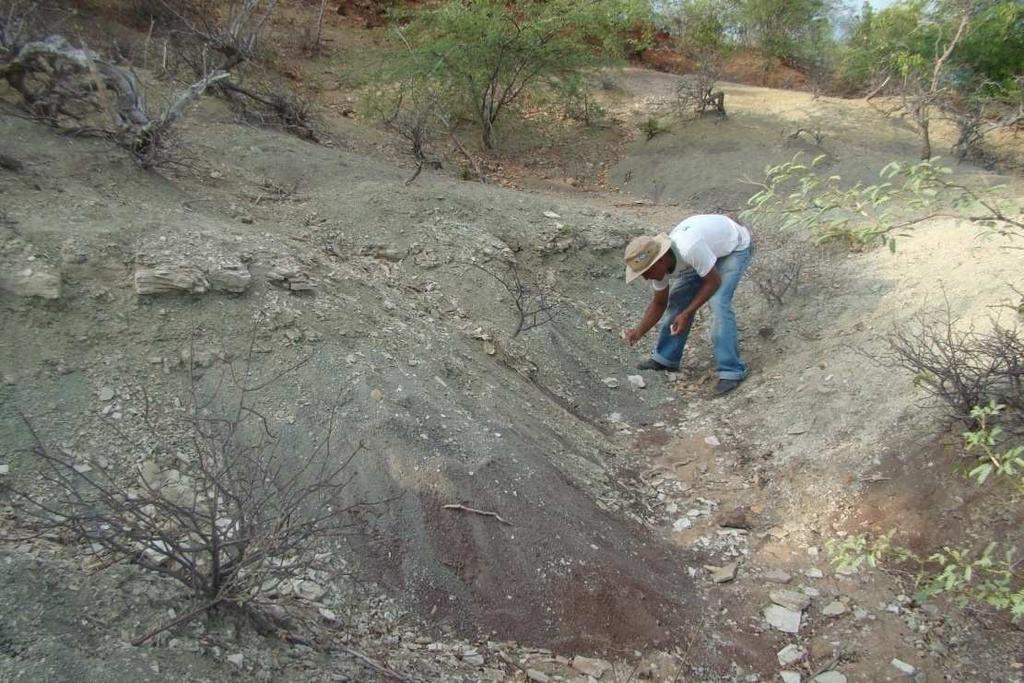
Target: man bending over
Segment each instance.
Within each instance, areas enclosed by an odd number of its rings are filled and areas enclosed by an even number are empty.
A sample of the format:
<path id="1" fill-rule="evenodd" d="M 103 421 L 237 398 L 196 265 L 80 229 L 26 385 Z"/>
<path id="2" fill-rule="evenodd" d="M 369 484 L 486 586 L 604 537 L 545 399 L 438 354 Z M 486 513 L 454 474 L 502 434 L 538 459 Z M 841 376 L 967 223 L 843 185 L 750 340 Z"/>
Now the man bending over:
<path id="1" fill-rule="evenodd" d="M 638 364 L 639 369 L 673 371 L 678 369 L 694 315 L 700 307 L 709 302 L 712 314 L 711 334 L 718 379 L 714 390 L 719 396 L 735 389 L 747 375 L 747 367 L 740 357 L 739 339 L 732 299 L 739 281 L 749 265 L 751 254 L 751 236 L 748 229 L 724 215 L 693 215 L 677 225 L 669 235 L 640 236 L 630 242 L 625 251 L 625 277 L 627 283 L 641 276 L 652 284 L 653 296 L 637 326 L 623 332 L 624 340 L 632 347 L 665 315 L 656 346 L 650 359 Z"/>

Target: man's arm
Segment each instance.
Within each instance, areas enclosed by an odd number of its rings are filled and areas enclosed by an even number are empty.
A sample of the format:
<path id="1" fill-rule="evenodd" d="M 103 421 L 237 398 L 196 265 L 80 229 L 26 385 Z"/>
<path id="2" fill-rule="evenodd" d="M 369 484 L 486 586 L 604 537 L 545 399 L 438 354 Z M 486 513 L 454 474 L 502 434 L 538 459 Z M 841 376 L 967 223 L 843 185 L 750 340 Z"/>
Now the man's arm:
<path id="1" fill-rule="evenodd" d="M 711 270 L 702 278 L 702 283 L 693 299 L 687 307 L 674 318 L 671 327 L 672 335 L 678 335 L 685 331 L 692 322 L 693 317 L 697 311 L 702 306 L 711 298 L 721 285 L 721 277 L 716 267 L 712 266 Z"/>
<path id="2" fill-rule="evenodd" d="M 658 323 L 667 307 L 669 295 L 669 288 L 658 290 L 654 290 L 652 300 L 648 305 L 638 325 L 635 327 L 624 331 L 624 339 L 631 347 L 638 341 L 654 326 Z"/>

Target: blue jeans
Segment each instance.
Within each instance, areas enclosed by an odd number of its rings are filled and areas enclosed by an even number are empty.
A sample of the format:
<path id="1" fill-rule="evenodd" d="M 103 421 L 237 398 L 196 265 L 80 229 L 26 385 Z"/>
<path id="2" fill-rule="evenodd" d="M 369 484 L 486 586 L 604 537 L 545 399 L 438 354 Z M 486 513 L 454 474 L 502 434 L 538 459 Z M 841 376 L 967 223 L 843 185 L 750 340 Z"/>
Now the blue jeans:
<path id="1" fill-rule="evenodd" d="M 740 357 L 739 338 L 732 300 L 739 281 L 750 263 L 752 248 L 734 252 L 718 259 L 715 265 L 723 282 L 708 302 L 712 315 L 711 336 L 718 378 L 737 380 L 745 378 L 748 368 Z M 662 319 L 660 334 L 652 358 L 660 364 L 678 369 L 690 329 L 679 335 L 672 335 L 670 329 L 672 321 L 692 301 L 703 281 L 693 269 L 688 269 L 677 278 L 673 278 L 666 312 Z"/>

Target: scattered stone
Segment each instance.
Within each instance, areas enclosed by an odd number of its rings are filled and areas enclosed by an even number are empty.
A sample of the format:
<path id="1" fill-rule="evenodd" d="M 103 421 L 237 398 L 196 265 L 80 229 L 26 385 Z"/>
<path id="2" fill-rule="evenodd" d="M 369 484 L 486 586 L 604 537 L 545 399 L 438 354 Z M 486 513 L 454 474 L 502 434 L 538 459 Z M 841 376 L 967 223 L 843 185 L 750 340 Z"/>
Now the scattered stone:
<path id="1" fill-rule="evenodd" d="M 337 622 L 338 620 L 337 614 L 331 610 L 325 607 L 318 608 L 318 612 L 323 619 L 329 622 Z"/>
<path id="2" fill-rule="evenodd" d="M 848 609 L 845 604 L 837 600 L 831 602 L 822 609 L 822 614 L 826 616 L 838 616 L 845 613 Z"/>
<path id="3" fill-rule="evenodd" d="M 238 667 L 242 667 L 244 663 L 244 655 L 241 653 L 237 653 L 228 656 L 227 659 L 228 662 Z"/>
<path id="4" fill-rule="evenodd" d="M 61 277 L 59 272 L 54 272 L 33 262 L 32 266 L 9 272 L 0 272 L 0 288 L 20 297 L 34 297 L 52 300 L 60 298 L 61 292 Z"/>
<path id="5" fill-rule="evenodd" d="M 676 520 L 673 524 L 673 531 L 681 531 L 691 527 L 693 522 L 687 517 L 683 517 Z"/>
<path id="6" fill-rule="evenodd" d="M 300 598 L 313 602 L 318 600 L 326 594 L 326 590 L 315 582 L 308 580 L 295 580 L 292 585 L 292 590 L 293 594 Z"/>
<path id="7" fill-rule="evenodd" d="M 251 275 L 246 265 L 238 258 L 224 258 L 210 265 L 208 272 L 208 280 L 212 290 L 234 293 L 243 293 L 251 282 Z"/>
<path id="8" fill-rule="evenodd" d="M 134 274 L 134 289 L 138 295 L 152 295 L 172 293 L 188 293 L 199 294 L 207 292 L 210 288 L 209 283 L 202 270 L 190 264 L 175 262 L 165 262 L 147 266 L 138 266 Z"/>
<path id="9" fill-rule="evenodd" d="M 482 666 L 484 663 L 484 656 L 476 651 L 470 651 L 468 652 L 464 652 L 462 658 L 465 663 L 475 666 Z"/>
<path id="10" fill-rule="evenodd" d="M 773 627 L 783 632 L 795 634 L 799 632 L 800 624 L 802 615 L 801 611 L 792 610 L 778 605 L 770 605 L 764 609 L 763 613 L 766 621 Z"/>
<path id="11" fill-rule="evenodd" d="M 860 621 L 869 618 L 869 613 L 866 609 L 858 607 L 853 610 L 853 615 L 856 620 Z"/>
<path id="12" fill-rule="evenodd" d="M 788 584 L 792 578 L 788 572 L 780 569 L 770 569 L 762 575 L 764 579 L 770 582 L 780 584 Z"/>
<path id="13" fill-rule="evenodd" d="M 891 661 L 892 666 L 903 673 L 909 676 L 915 675 L 917 671 L 914 666 L 897 658 L 893 658 Z"/>
<path id="14" fill-rule="evenodd" d="M 808 586 L 801 586 L 800 589 L 804 594 L 813 599 L 820 596 L 820 591 L 814 587 Z"/>
<path id="15" fill-rule="evenodd" d="M 710 577 L 713 582 L 719 584 L 729 582 L 735 579 L 738 565 L 735 561 L 719 567 L 715 566 L 705 566 L 711 573 Z"/>
<path id="16" fill-rule="evenodd" d="M 102 387 L 98 393 L 98 397 L 101 402 L 108 402 L 112 400 L 115 396 L 115 392 L 112 388 L 108 387 Z"/>
<path id="17" fill-rule="evenodd" d="M 807 653 L 806 649 L 796 644 L 789 644 L 777 653 L 777 656 L 780 666 L 785 667 L 800 661 L 806 657 Z"/>
<path id="18" fill-rule="evenodd" d="M 783 683 L 801 683 L 801 676 L 799 672 L 793 671 L 780 671 L 779 674 L 782 679 Z"/>
<path id="19" fill-rule="evenodd" d="M 284 259 L 273 264 L 267 276 L 271 284 L 292 291 L 314 291 L 317 287 L 315 281 L 304 271 L 297 261 L 290 259 Z"/>
<path id="20" fill-rule="evenodd" d="M 708 445 L 712 447 L 716 447 L 721 445 L 721 442 L 716 436 L 712 435 L 704 438 L 704 442 Z"/>
<path id="21" fill-rule="evenodd" d="M 832 670 L 819 674 L 812 679 L 811 678 L 811 683 L 847 683 L 847 679 L 845 675 L 838 671 Z"/>
<path id="22" fill-rule="evenodd" d="M 534 669 L 527 669 L 525 673 L 526 673 L 528 679 L 534 683 L 549 683 L 550 680 L 548 676 L 542 672 Z"/>
<path id="23" fill-rule="evenodd" d="M 543 214 L 546 217 L 550 219 L 558 219 L 562 217 L 558 214 L 552 211 L 544 211 Z"/>
<path id="24" fill-rule="evenodd" d="M 810 603 L 810 598 L 805 594 L 789 590 L 778 590 L 770 592 L 769 596 L 772 602 L 782 607 L 799 612 L 807 608 Z"/>
<path id="25" fill-rule="evenodd" d="M 642 376 L 638 375 L 628 375 L 627 378 L 630 384 L 633 389 L 643 389 L 646 385 L 644 380 Z"/>
<path id="26" fill-rule="evenodd" d="M 572 668 L 585 675 L 592 676 L 599 679 L 608 670 L 612 667 L 611 663 L 604 660 L 580 656 L 576 656 L 572 661 Z"/>
<path id="27" fill-rule="evenodd" d="M 619 387 L 619 380 L 613 377 L 605 377 L 602 381 L 605 386 L 612 389 Z"/>
<path id="28" fill-rule="evenodd" d="M 9 473 L 9 465 L 7 464 L 0 464 L 0 475 L 8 475 Z"/>
<path id="29" fill-rule="evenodd" d="M 752 526 L 749 514 L 749 509 L 745 506 L 741 506 L 731 510 L 722 512 L 718 516 L 718 524 L 723 527 L 749 530 Z"/>
<path id="30" fill-rule="evenodd" d="M 824 577 L 823 572 L 819 569 L 814 567 L 804 570 L 804 575 L 810 578 L 819 579 Z"/>

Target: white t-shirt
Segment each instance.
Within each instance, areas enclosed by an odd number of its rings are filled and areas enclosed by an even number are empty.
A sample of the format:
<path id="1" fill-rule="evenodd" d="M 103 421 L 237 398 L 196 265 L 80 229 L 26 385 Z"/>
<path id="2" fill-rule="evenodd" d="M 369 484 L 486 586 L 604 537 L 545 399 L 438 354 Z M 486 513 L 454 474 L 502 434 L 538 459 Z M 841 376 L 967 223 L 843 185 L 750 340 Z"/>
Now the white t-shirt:
<path id="1" fill-rule="evenodd" d="M 671 278 L 679 277 L 691 268 L 702 278 L 706 276 L 718 259 L 735 251 L 743 250 L 749 247 L 751 238 L 749 230 L 726 216 L 713 214 L 691 216 L 677 225 L 669 235 L 676 260 L 675 269 L 660 280 L 652 280 L 651 285 L 654 290 L 662 290 L 669 287 Z"/>

